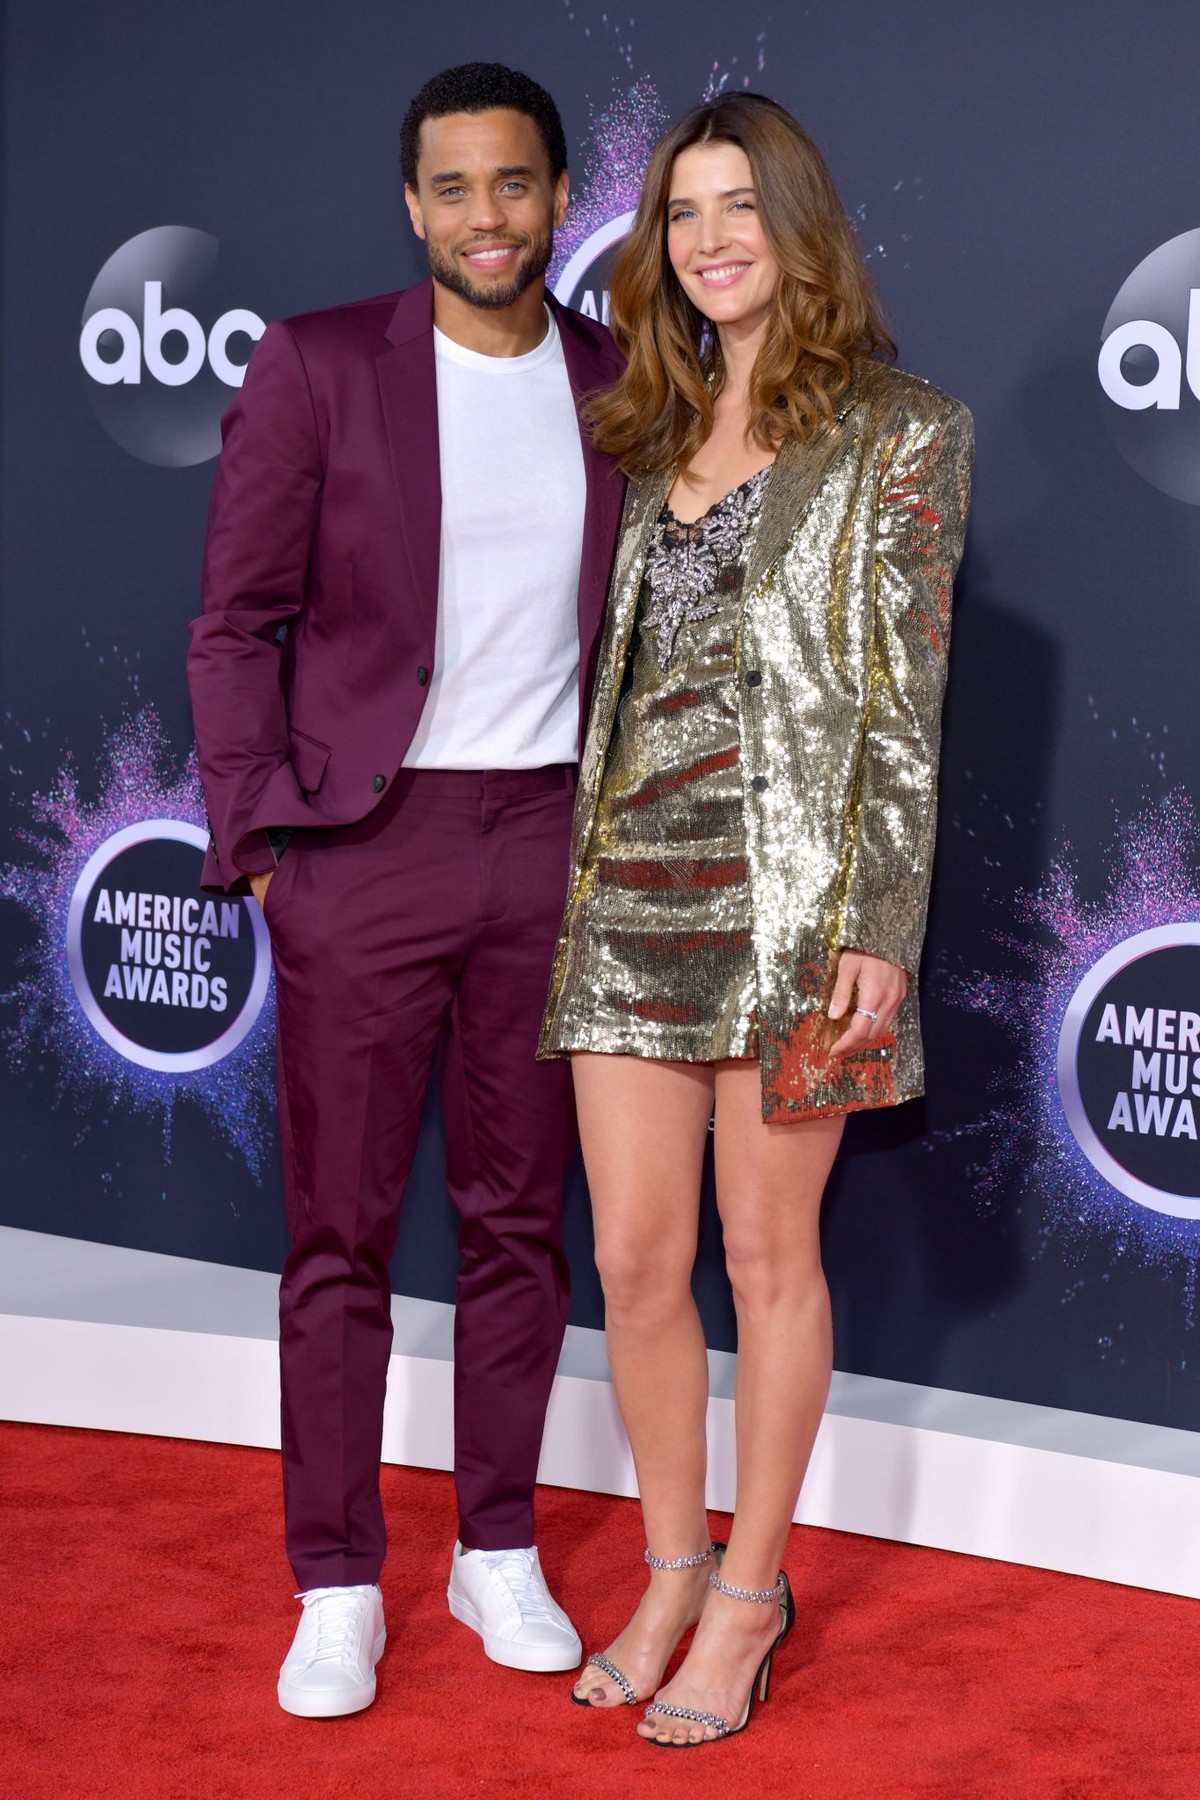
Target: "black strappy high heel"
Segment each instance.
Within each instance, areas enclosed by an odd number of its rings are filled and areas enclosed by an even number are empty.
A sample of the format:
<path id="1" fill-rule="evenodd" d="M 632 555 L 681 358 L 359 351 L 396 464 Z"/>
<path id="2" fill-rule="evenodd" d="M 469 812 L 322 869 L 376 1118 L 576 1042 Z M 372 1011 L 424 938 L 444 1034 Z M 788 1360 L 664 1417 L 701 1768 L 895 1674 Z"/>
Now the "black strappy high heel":
<path id="1" fill-rule="evenodd" d="M 650 1738 L 644 1741 L 666 1748 L 695 1748 L 705 1743 L 715 1742 L 744 1730 L 750 1721 L 755 1699 L 765 1702 L 769 1696 L 771 1675 L 774 1655 L 792 1628 L 795 1620 L 795 1604 L 786 1573 L 781 1570 L 776 1584 L 768 1590 L 751 1590 L 735 1587 L 722 1581 L 716 1572 L 710 1575 L 709 1583 L 712 1588 L 728 1597 L 762 1605 L 778 1602 L 780 1610 L 780 1628 L 758 1668 L 740 1718 L 734 1724 L 716 1714 L 656 1701 L 647 1706 L 645 1717 L 659 1716 L 703 1725 L 716 1734 L 711 1738 L 702 1738 L 693 1743 L 677 1744 L 670 1740 Z"/>

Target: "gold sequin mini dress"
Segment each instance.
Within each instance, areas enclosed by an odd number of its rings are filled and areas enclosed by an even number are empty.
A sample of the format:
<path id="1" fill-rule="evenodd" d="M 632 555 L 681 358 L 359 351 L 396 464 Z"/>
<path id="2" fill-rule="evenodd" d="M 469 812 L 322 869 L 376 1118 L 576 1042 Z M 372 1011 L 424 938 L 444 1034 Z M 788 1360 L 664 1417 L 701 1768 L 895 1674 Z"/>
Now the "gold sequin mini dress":
<path id="1" fill-rule="evenodd" d="M 683 523 L 664 506 L 648 546 L 634 634 L 583 872 L 567 922 L 568 946 L 564 977 L 549 1024 L 548 1052 L 591 1051 L 700 1062 L 757 1056 L 756 989 L 744 826 L 734 643 L 747 556 L 770 472 L 767 468 L 730 493 L 695 522 Z"/>

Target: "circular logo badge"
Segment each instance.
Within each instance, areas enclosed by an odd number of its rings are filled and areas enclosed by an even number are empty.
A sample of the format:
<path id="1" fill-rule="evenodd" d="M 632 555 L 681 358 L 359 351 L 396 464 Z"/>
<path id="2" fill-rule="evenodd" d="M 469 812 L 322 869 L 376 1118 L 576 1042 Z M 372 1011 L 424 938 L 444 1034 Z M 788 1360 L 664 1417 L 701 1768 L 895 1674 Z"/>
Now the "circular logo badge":
<path id="1" fill-rule="evenodd" d="M 220 418 L 242 382 L 251 348 L 266 326 L 256 313 L 232 304 L 218 272 L 219 243 L 212 235 L 189 227 L 167 226 L 145 231 L 124 243 L 101 268 L 84 305 L 79 352 L 94 410 L 108 434 L 127 451 L 148 463 L 166 467 L 192 466 L 214 457 L 220 449 Z"/>
<path id="2" fill-rule="evenodd" d="M 631 229 L 636 214 L 628 212 L 616 217 L 591 234 L 567 262 L 554 288 L 555 299 L 585 315 L 607 324 L 609 316 L 609 287 L 611 272 L 621 245 Z"/>
<path id="3" fill-rule="evenodd" d="M 1136 267 L 1120 289 L 1105 319 L 1098 368 L 1108 425 L 1121 455 L 1140 476 L 1171 497 L 1200 506 L 1200 228 L 1168 240 Z"/>
<path id="4" fill-rule="evenodd" d="M 198 887 L 207 837 L 199 827 L 178 820 L 158 819 L 135 824 L 115 833 L 92 855 L 79 875 L 70 903 L 67 928 L 68 966 L 80 1006 L 100 1037 L 129 1061 L 153 1070 L 184 1074 L 222 1060 L 245 1039 L 258 1018 L 268 989 L 270 966 L 269 934 L 257 906 L 240 898 L 206 896 Z"/>
<path id="5" fill-rule="evenodd" d="M 1197 1116 L 1200 1111 L 1200 923 L 1185 922 L 1148 930 L 1123 941 L 1093 966 L 1072 995 L 1060 1032 L 1057 1067 L 1059 1088 L 1067 1119 L 1084 1154 L 1109 1184 L 1132 1200 L 1155 1211 L 1189 1219 L 1200 1219 L 1200 1151 Z"/>

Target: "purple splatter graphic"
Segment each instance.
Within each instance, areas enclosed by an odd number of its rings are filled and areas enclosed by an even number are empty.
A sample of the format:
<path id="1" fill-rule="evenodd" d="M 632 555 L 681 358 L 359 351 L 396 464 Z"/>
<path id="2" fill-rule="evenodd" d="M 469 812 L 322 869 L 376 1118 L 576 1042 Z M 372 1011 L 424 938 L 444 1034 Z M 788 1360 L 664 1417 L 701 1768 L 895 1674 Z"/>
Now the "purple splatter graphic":
<path id="1" fill-rule="evenodd" d="M 556 293 L 565 268 L 586 243 L 612 221 L 635 211 L 652 148 L 671 118 L 652 79 L 642 75 L 599 112 L 592 108 L 588 132 L 583 147 L 581 179 L 573 187 L 567 224 L 556 234 L 554 255 L 547 274 L 550 287 Z M 698 98 L 708 100 L 723 92 L 753 86 L 751 73 L 742 73 L 736 53 L 727 64 L 712 62 Z M 606 11 L 600 14 L 598 27 L 609 35 L 622 62 L 632 71 L 635 66 L 632 17 L 625 21 Z M 765 70 L 766 29 L 757 32 L 751 60 L 756 76 Z M 567 0 L 567 18 L 576 23 L 576 8 Z M 582 24 L 584 37 L 592 37 L 592 25 Z"/>
<path id="2" fill-rule="evenodd" d="M 643 77 L 592 119 L 583 150 L 583 174 L 578 187 L 573 191 L 566 225 L 556 234 L 554 254 L 548 273 L 549 286 L 554 290 L 568 263 L 595 233 L 614 219 L 635 210 L 650 152 L 669 119 L 653 82 Z"/>
<path id="3" fill-rule="evenodd" d="M 194 755 L 174 774 L 170 747 L 156 712 L 148 706 L 107 735 L 97 770 L 97 799 L 82 798 L 78 771 L 69 757 L 49 792 L 35 795 L 26 808 L 34 823 L 16 834 L 30 854 L 26 860 L 0 866 L 0 894 L 22 908 L 35 929 L 35 941 L 20 957 L 18 981 L 2 998 L 17 1014 L 3 1037 L 12 1064 L 26 1068 L 49 1055 L 57 1063 L 60 1099 L 123 1109 L 158 1122 L 168 1158 L 175 1106 L 184 1099 L 195 1102 L 243 1159 L 253 1176 L 260 1180 L 273 1100 L 273 989 L 246 1039 L 223 1060 L 186 1074 L 162 1073 L 130 1062 L 97 1035 L 82 1011 L 69 973 L 65 951 L 68 912 L 74 887 L 88 858 L 117 831 L 151 818 L 170 818 L 204 828 L 205 813 Z"/>
<path id="4" fill-rule="evenodd" d="M 733 90 L 739 87 L 744 90 L 752 88 L 752 78 L 750 73 L 738 73 L 739 58 L 735 55 L 731 59 L 729 66 L 725 68 L 720 62 L 714 62 L 701 98 L 706 101 L 712 100 L 722 93 Z M 765 51 L 766 29 L 757 34 L 754 57 L 755 73 L 760 74 L 765 70 Z"/>
<path id="5" fill-rule="evenodd" d="M 548 272 L 549 287 L 567 304 L 573 296 L 559 285 L 574 256 L 604 227 L 636 210 L 650 153 L 671 117 L 652 78 L 641 76 L 599 113 L 593 108 L 583 148 L 581 178 L 573 183 L 570 209 L 565 226 L 556 234 L 554 254 Z M 707 102 L 724 93 L 760 87 L 759 77 L 766 71 L 766 27 L 756 33 L 752 52 L 744 65 L 739 55 L 711 62 L 697 98 Z M 619 58 L 631 72 L 635 69 L 634 22 L 605 11 L 599 14 L 595 33 L 608 35 Z M 851 223 L 862 244 L 864 261 L 885 260 L 889 252 L 883 242 L 871 242 L 866 203 L 861 203 L 850 213 Z M 925 199 L 921 177 L 895 180 L 893 191 L 919 203 Z M 565 0 L 567 17 L 591 39 L 594 27 L 583 23 L 572 0 Z M 912 266 L 906 257 L 915 234 L 901 230 L 905 271 Z"/>
<path id="6" fill-rule="evenodd" d="M 1194 1323 L 1196 1267 L 1200 1256 L 1200 1222 L 1139 1206 L 1108 1183 L 1083 1154 L 1065 1117 L 1057 1079 L 1058 1042 L 1066 1009 L 1081 980 L 1107 952 L 1140 932 L 1200 918 L 1200 822 L 1189 794 L 1176 788 L 1117 825 L 1107 862 L 1109 873 L 1102 897 L 1085 900 L 1068 852 L 1056 859 L 1042 888 L 1015 898 L 1012 913 L 1020 934 L 998 933 L 995 939 L 1016 965 L 1013 973 L 978 971 L 940 978 L 939 990 L 951 1003 L 994 1020 L 1020 1048 L 1015 1066 L 1002 1077 L 996 1105 L 981 1117 L 941 1137 L 980 1138 L 989 1143 L 989 1156 L 968 1171 L 983 1205 L 993 1206 L 1006 1194 L 1035 1190 L 1047 1204 L 1045 1228 L 1076 1256 L 1102 1237 L 1115 1258 L 1133 1255 L 1147 1264 L 1184 1265 L 1187 1323 Z"/>

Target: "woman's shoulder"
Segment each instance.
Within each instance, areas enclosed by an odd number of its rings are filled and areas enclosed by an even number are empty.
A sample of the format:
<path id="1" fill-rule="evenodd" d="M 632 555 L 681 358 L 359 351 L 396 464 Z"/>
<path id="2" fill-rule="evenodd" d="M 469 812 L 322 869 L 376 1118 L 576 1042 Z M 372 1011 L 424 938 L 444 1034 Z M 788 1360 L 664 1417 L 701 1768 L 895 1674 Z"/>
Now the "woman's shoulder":
<path id="1" fill-rule="evenodd" d="M 654 506 L 656 511 L 661 507 L 673 482 L 676 470 L 673 466 L 664 470 L 656 470 L 629 476 L 627 484 L 624 509 L 624 519 L 626 523 L 640 515 L 649 506 Z"/>
<path id="2" fill-rule="evenodd" d="M 649 470 L 631 474 L 628 478 L 628 490 L 631 494 L 638 495 L 657 489 L 665 483 L 671 484 L 677 471 L 676 464 L 666 468 Z"/>
<path id="3" fill-rule="evenodd" d="M 850 391 L 856 403 L 864 403 L 883 418 L 899 414 L 904 422 L 919 425 L 936 421 L 961 421 L 968 425 L 972 417 L 965 405 L 932 382 L 892 365 L 865 359 L 857 366 Z"/>

